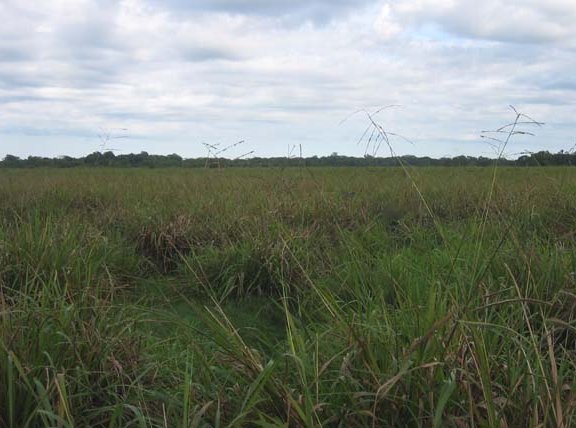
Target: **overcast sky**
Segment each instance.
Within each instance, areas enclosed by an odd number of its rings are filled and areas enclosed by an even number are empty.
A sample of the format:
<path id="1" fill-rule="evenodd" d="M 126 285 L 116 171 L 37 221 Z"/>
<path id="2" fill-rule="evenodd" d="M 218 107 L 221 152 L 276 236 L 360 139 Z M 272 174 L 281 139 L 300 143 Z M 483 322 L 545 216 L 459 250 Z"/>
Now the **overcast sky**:
<path id="1" fill-rule="evenodd" d="M 576 141 L 576 0 L 565 0 L 189 0 L 0 0 L 0 158 L 8 153 L 20 156 L 84 155 L 97 150 L 113 148 L 123 152 L 178 153 L 187 158 L 206 155 L 203 143 L 228 145 L 240 140 L 247 141 L 228 152 L 231 157 L 253 150 L 257 156 L 287 156 L 290 145 L 302 145 L 304 155 L 346 154 L 362 156 L 365 149 L 357 144 L 368 122 L 360 113 L 340 123 L 356 110 L 399 104 L 377 116 L 383 127 L 412 141 L 395 140 L 397 153 L 438 156 L 493 155 L 493 148 L 480 138 L 481 131 L 498 128 L 514 118 L 510 105 L 546 124 L 532 137 L 515 138 L 506 153 L 511 157 L 522 151 L 571 149 Z M 114 138 L 104 143 L 99 138 L 103 128 Z"/>

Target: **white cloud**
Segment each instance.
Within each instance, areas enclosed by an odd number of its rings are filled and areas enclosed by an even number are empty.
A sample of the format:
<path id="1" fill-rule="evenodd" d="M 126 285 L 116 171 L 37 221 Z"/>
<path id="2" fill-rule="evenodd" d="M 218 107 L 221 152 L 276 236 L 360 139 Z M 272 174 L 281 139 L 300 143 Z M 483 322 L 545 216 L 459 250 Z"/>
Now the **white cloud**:
<path id="1" fill-rule="evenodd" d="M 374 23 L 374 27 L 376 32 L 384 39 L 389 39 L 397 35 L 402 31 L 402 27 L 400 23 L 395 18 L 392 12 L 392 8 L 390 4 L 385 4 L 381 9 Z"/>
<path id="2" fill-rule="evenodd" d="M 179 152 L 185 156 L 203 155 L 201 141 L 244 139 L 260 156 L 284 154 L 288 143 L 304 143 L 306 154 L 339 152 L 361 155 L 363 151 L 354 144 L 365 125 L 359 117 L 339 127 L 339 121 L 357 108 L 395 104 L 404 106 L 381 116 L 387 126 L 415 140 L 416 146 L 400 143 L 399 151 L 436 155 L 486 152 L 485 144 L 470 139 L 483 129 L 497 126 L 508 118 L 507 104 L 514 104 L 551 124 L 534 143 L 552 150 L 570 142 L 576 91 L 573 27 L 567 24 L 574 16 L 575 7 L 568 1 L 482 2 L 414 0 L 345 2 L 291 2 L 237 1 L 199 2 L 136 0 L 56 0 L 40 4 L 31 0 L 0 1 L 0 12 L 7 24 L 0 27 L 0 154 L 82 154 L 96 149 L 98 126 L 128 128 L 132 139 L 121 141 L 124 151 Z"/>
<path id="3" fill-rule="evenodd" d="M 432 23 L 457 36 L 508 42 L 527 43 L 574 43 L 576 39 L 576 28 L 574 24 L 576 17 L 576 2 L 569 0 L 552 0 L 544 2 L 540 0 L 485 0 L 480 2 L 469 0 L 398 0 L 385 4 L 383 8 L 391 19 L 409 26 L 420 26 Z"/>

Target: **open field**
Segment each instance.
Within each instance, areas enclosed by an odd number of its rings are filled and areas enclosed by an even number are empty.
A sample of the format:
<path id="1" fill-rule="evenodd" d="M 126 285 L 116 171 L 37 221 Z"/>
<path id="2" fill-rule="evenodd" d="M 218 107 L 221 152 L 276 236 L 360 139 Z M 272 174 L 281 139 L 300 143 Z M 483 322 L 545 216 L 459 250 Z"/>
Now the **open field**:
<path id="1" fill-rule="evenodd" d="M 0 427 L 45 426 L 344 426 L 456 426 L 572 426 L 576 411 L 576 168 L 443 168 L 411 169 L 411 179 L 400 168 L 220 169 L 68 169 L 0 170 Z"/>

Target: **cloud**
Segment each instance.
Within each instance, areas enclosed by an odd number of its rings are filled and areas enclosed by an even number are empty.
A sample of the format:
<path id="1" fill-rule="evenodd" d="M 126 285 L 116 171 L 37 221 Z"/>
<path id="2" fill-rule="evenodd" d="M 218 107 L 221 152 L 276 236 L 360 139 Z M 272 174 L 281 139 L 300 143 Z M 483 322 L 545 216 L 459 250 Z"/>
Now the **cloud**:
<path id="1" fill-rule="evenodd" d="M 344 0 L 217 0 L 200 0 L 192 2 L 184 0 L 148 0 L 148 4 L 154 7 L 166 8 L 173 13 L 195 14 L 209 12 L 254 16 L 275 17 L 281 22 L 293 25 L 300 25 L 305 22 L 312 22 L 316 24 L 326 24 L 345 14 L 353 13 L 371 3 L 371 0 L 358 0 L 354 1 Z"/>
<path id="2" fill-rule="evenodd" d="M 405 28 L 412 28 L 433 25 L 451 34 L 461 37 L 504 42 L 527 43 L 567 43 L 574 44 L 576 40 L 576 28 L 573 24 L 576 18 L 576 3 L 571 0 L 552 0 L 544 2 L 537 0 L 487 0 L 480 2 L 465 0 L 399 0 L 383 5 L 383 14 L 385 18 L 379 27 L 395 26 Z"/>
<path id="3" fill-rule="evenodd" d="M 362 149 L 354 145 L 366 125 L 360 116 L 339 126 L 339 121 L 357 109 L 400 103 L 403 107 L 387 112 L 380 117 L 389 129 L 409 137 L 416 145 L 398 142 L 397 152 L 436 155 L 485 152 L 487 147 L 477 138 L 480 130 L 494 128 L 508 119 L 507 105 L 513 104 L 551 125 L 537 141 L 552 149 L 569 141 L 576 95 L 573 74 L 576 60 L 571 43 L 572 27 L 564 25 L 572 15 L 572 2 L 508 2 L 489 0 L 472 8 L 470 2 L 417 0 L 379 1 L 207 1 L 189 2 L 145 0 L 55 0 L 39 4 L 33 0 L 2 1 L 0 7 L 6 25 L 0 26 L 0 158 L 4 154 L 81 154 L 98 149 L 97 128 L 128 127 L 131 139 L 121 141 L 123 151 L 178 152 L 185 156 L 203 155 L 202 141 L 235 141 L 243 138 L 259 156 L 283 155 L 288 144 L 302 143 L 307 154 L 344 153 L 362 155 Z"/>

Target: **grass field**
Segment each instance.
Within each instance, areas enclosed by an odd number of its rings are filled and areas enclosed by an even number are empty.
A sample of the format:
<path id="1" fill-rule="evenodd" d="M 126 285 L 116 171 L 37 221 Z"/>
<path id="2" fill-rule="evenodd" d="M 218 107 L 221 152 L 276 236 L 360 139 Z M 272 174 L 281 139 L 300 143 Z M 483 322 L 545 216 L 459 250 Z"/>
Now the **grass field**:
<path id="1" fill-rule="evenodd" d="M 409 178 L 401 168 L 164 170 L 162 169 L 0 170 L 0 427 L 46 426 L 167 427 L 282 426 L 567 427 L 576 423 L 576 252 L 576 168 L 423 168 L 411 170 Z"/>

